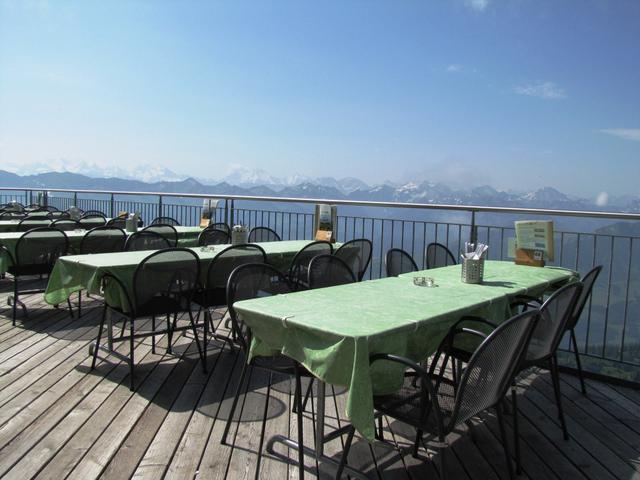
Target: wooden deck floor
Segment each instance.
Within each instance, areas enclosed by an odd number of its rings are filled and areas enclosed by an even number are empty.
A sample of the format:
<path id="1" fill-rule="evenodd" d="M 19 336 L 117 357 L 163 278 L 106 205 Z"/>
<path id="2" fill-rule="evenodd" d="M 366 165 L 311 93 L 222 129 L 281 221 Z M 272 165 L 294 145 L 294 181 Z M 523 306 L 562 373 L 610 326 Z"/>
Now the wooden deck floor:
<path id="1" fill-rule="evenodd" d="M 9 280 L 0 280 L 0 475 L 9 478 L 182 478 L 256 478 L 298 478 L 298 469 L 263 453 L 261 429 L 269 378 L 254 371 L 249 380 L 249 393 L 241 403 L 239 420 L 232 425 L 232 447 L 220 444 L 240 366 L 237 355 L 210 346 L 209 374 L 203 374 L 192 341 L 183 335 L 176 342 L 175 355 L 166 355 L 163 348 L 152 355 L 148 339 L 137 346 L 136 392 L 128 389 L 128 368 L 112 356 L 101 362 L 96 370 L 91 372 L 88 346 L 96 332 L 100 313 L 97 300 L 87 304 L 81 319 L 71 319 L 66 310 L 57 310 L 43 303 L 41 294 L 28 297 L 29 315 L 13 328 L 5 299 L 10 286 Z M 587 397 L 580 394 L 576 379 L 563 374 L 562 387 L 571 441 L 564 441 L 557 421 L 550 379 L 546 373 L 534 372 L 521 381 L 526 387 L 520 394 L 524 478 L 539 479 L 623 479 L 640 478 L 640 392 L 589 380 Z M 487 415 L 475 422 L 475 442 L 465 430 L 458 433 L 447 458 L 449 479 L 484 479 L 507 478 L 495 417 Z M 439 478 L 431 462 L 399 456 L 397 448 L 410 445 L 413 432 L 393 422 L 385 421 L 387 443 L 370 444 L 358 438 L 348 463 L 367 472 L 371 478 L 412 479 Z M 291 414 L 292 397 L 290 380 L 275 377 L 271 387 L 264 438 L 277 433 L 296 435 L 295 416 Z M 328 388 L 327 422 L 330 427 L 344 424 L 344 392 Z M 305 443 L 313 445 L 313 427 L 310 411 L 305 420 Z M 327 446 L 328 453 L 339 456 L 342 445 L 339 439 Z M 309 458 L 306 467 L 310 477 L 315 465 Z M 324 467 L 322 477 L 330 477 L 332 467 Z M 512 416 L 506 416 L 510 428 Z"/>

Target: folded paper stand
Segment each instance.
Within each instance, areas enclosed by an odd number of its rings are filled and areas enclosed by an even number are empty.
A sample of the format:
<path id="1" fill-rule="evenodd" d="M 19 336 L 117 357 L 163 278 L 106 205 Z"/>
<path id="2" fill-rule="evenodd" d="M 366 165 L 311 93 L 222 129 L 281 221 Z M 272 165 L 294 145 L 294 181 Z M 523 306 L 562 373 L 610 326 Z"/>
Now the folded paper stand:
<path id="1" fill-rule="evenodd" d="M 516 254 L 515 259 L 515 263 L 519 265 L 523 265 L 541 267 L 545 267 L 544 252 L 541 250 L 537 250 L 523 249 L 517 248 L 515 252 Z"/>

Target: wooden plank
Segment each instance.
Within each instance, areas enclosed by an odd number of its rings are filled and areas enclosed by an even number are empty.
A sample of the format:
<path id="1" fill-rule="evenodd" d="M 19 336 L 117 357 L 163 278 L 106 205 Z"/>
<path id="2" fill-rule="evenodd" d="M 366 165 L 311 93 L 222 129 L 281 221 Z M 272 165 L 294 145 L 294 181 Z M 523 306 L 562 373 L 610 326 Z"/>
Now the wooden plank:
<path id="1" fill-rule="evenodd" d="M 198 473 L 198 468 L 203 452 L 209 442 L 219 442 L 219 438 L 212 438 L 211 433 L 216 417 L 218 408 L 220 407 L 229 377 L 233 372 L 238 356 L 230 352 L 224 351 L 215 367 L 204 391 L 175 452 L 167 471 L 166 478 L 194 478 Z"/>
<path id="2" fill-rule="evenodd" d="M 152 370 L 145 379 L 143 371 L 141 375 L 136 371 L 138 386 L 135 393 L 130 391 L 126 382 L 119 385 L 116 390 L 62 449 L 56 455 L 39 474 L 39 478 L 80 478 L 97 478 L 106 464 L 115 453 L 123 440 L 125 435 L 133 426 L 156 393 L 173 371 L 171 367 L 176 365 L 181 359 L 175 355 L 157 354 L 148 354 L 148 361 L 142 364 L 140 369 Z M 158 338 L 157 348 L 166 343 L 166 335 Z"/>
<path id="3" fill-rule="evenodd" d="M 22 458 L 31 448 L 56 427 L 62 420 L 71 419 L 71 432 L 76 424 L 74 420 L 84 423 L 87 413 L 98 407 L 102 402 L 128 374 L 129 368 L 121 362 L 117 361 L 113 363 L 101 362 L 93 372 L 86 371 L 80 374 L 84 377 L 77 383 L 76 388 L 71 389 L 61 396 L 55 396 L 49 407 L 42 411 L 41 406 L 34 407 L 35 402 L 28 406 L 15 418 L 4 424 L 0 432 L 3 447 L 0 451 L 0 476 L 4 473 Z M 145 356 L 150 349 L 149 345 L 141 344 L 139 355 Z M 128 345 L 121 343 L 115 348 L 122 353 L 128 350 Z M 35 456 L 32 451 L 28 457 L 33 459 L 35 464 Z M 82 403 L 87 398 L 89 403 Z M 26 423 L 26 427 L 18 428 Z M 55 394 L 53 387 L 50 391 Z"/>
<path id="4" fill-rule="evenodd" d="M 183 386 L 196 366 L 199 368 L 199 361 L 187 357 L 178 362 L 173 369 L 171 375 L 163 385 L 128 434 L 119 449 L 106 466 L 100 477 L 105 478 L 129 478 L 133 474 L 145 452 L 161 425 Z M 188 353 L 192 353 L 190 347 Z"/>

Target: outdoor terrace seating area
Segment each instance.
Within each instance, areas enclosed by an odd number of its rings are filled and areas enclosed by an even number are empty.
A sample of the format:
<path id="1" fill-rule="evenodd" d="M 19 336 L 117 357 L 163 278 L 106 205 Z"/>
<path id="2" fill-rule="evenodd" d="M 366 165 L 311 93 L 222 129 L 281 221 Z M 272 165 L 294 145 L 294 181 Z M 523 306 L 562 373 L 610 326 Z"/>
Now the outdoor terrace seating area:
<path id="1" fill-rule="evenodd" d="M 291 379 L 274 377 L 266 412 L 264 402 L 269 376 L 255 369 L 249 376 L 249 396 L 241 400 L 227 446 L 220 443 L 242 361 L 238 354 L 210 344 L 209 374 L 203 374 L 194 342 L 185 334 L 176 341 L 173 355 L 164 354 L 165 337 L 159 340 L 157 354 L 151 354 L 149 338 L 137 345 L 136 391 L 129 391 L 128 366 L 112 357 L 91 372 L 88 347 L 95 337 L 101 313 L 99 301 L 87 299 L 83 317 L 71 319 L 66 309 L 55 309 L 43 302 L 41 294 L 27 297 L 29 315 L 13 327 L 9 308 L 0 309 L 0 474 L 10 478 L 154 478 L 257 478 L 298 478 L 298 469 L 265 452 L 263 441 L 275 434 L 295 435 L 296 428 Z M 640 477 L 640 391 L 589 380 L 587 397 L 581 394 L 577 377 L 561 374 L 563 401 L 571 440 L 564 441 L 558 423 L 549 373 L 531 372 L 520 379 L 519 401 L 523 472 L 521 478 L 551 478 L 630 479 Z M 410 448 L 415 431 L 396 422 L 384 419 L 385 442 L 368 443 L 356 436 L 348 464 L 365 471 L 370 478 L 439 478 L 433 463 L 414 458 L 409 454 L 399 457 L 398 448 Z M 453 445 L 446 460 L 450 478 L 475 479 L 507 478 L 496 419 L 489 413 L 474 421 L 474 441 L 465 428 L 450 438 Z M 345 424 L 343 389 L 328 387 L 326 422 L 329 428 Z M 305 442 L 313 446 L 312 412 L 316 402 L 310 401 L 304 414 Z M 342 447 L 340 438 L 326 445 L 326 454 L 339 457 Z M 4 305 L 12 284 L 7 280 L 0 280 L 0 304 Z M 320 478 L 333 478 L 334 467 L 323 465 Z M 312 474 L 317 465 L 307 456 L 305 469 Z M 512 415 L 506 415 L 508 435 L 511 439 Z M 265 432 L 261 431 L 262 419 L 266 415 Z"/>

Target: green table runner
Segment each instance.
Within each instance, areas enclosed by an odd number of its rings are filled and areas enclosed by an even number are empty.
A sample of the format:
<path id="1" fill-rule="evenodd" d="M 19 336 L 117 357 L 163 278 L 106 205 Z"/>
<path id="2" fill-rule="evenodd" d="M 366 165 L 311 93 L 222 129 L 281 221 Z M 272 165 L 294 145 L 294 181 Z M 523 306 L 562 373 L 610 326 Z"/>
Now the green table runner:
<path id="1" fill-rule="evenodd" d="M 234 306 L 241 317 L 251 328 L 254 336 L 250 356 L 275 354 L 279 352 L 297 360 L 324 382 L 349 387 L 346 412 L 352 423 L 366 438 L 373 439 L 374 433 L 372 393 L 387 393 L 398 388 L 403 376 L 396 370 L 391 371 L 381 363 L 374 373 L 369 370 L 369 356 L 375 353 L 394 353 L 420 362 L 433 353 L 450 326 L 462 316 L 468 314 L 480 315 L 499 323 L 510 316 L 509 299 L 518 294 L 541 294 L 552 285 L 575 278 L 575 273 L 566 269 L 525 267 L 508 262 L 487 261 L 485 267 L 485 282 L 480 285 L 465 284 L 460 281 L 461 266 L 457 265 L 396 277 L 237 302 Z M 432 276 L 438 286 L 431 288 L 413 285 L 413 276 Z"/>
<path id="2" fill-rule="evenodd" d="M 130 252 L 68 256 L 60 258 L 56 263 L 50 277 L 44 297 L 46 302 L 52 305 L 64 303 L 72 293 L 82 290 L 86 290 L 90 293 L 100 294 L 100 280 L 104 274 L 109 273 L 115 276 L 124 284 L 127 289 L 131 289 L 134 272 L 139 263 L 154 251 L 136 251 Z M 286 269 L 297 252 L 311 241 L 300 240 L 298 241 L 286 241 L 257 243 L 265 250 L 269 263 L 282 270 Z M 208 266 L 215 255 L 230 245 L 217 245 L 205 251 L 200 247 L 192 248 L 200 260 L 201 275 L 203 282 Z M 120 297 L 119 291 L 105 292 L 108 297 L 109 302 L 126 309 L 126 301 Z"/>
<path id="3" fill-rule="evenodd" d="M 178 247 L 196 247 L 198 236 L 202 230 L 200 227 L 178 226 L 176 228 L 178 235 Z M 25 233 L 23 232 L 5 232 L 0 234 L 0 244 L 6 246 L 12 255 L 15 256 L 15 248 L 19 238 Z M 70 253 L 74 253 L 79 251 L 81 241 L 88 230 L 65 231 L 69 242 Z M 5 273 L 10 265 L 10 259 L 5 255 L 0 255 L 0 273 Z"/>

